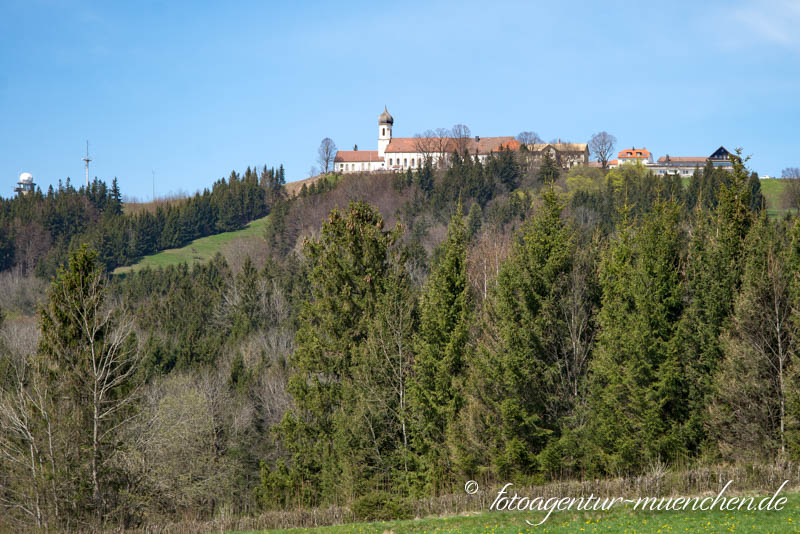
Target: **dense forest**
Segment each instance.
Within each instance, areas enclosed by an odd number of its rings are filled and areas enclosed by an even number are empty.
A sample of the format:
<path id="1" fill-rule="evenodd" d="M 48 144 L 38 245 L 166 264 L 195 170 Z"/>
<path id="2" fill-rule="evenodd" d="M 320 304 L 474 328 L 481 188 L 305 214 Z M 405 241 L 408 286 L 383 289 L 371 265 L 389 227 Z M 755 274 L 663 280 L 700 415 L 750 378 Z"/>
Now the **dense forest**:
<path id="1" fill-rule="evenodd" d="M 188 200 L 152 214 L 123 215 L 118 188 L 65 189 L 3 202 L 0 217 L 5 266 L 20 265 L 42 276 L 55 272 L 43 297 L 6 299 L 0 368 L 0 529 L 126 527 L 234 514 L 328 506 L 374 507 L 399 518 L 410 500 L 456 492 L 468 478 L 486 485 L 636 475 L 656 464 L 675 469 L 724 463 L 791 461 L 800 456 L 800 218 L 768 219 L 757 177 L 737 154 L 732 173 L 706 166 L 685 183 L 679 178 L 658 178 L 636 163 L 609 170 L 579 167 L 563 172 L 555 161 L 532 162 L 525 153 L 500 152 L 483 164 L 467 154 L 452 154 L 448 168 L 332 177 L 320 181 L 290 199 L 281 193 L 282 171 L 246 172 Z M 144 270 L 110 279 L 107 269 L 196 236 L 237 227 L 269 211 L 270 221 L 262 241 L 204 264 Z M 36 227 L 43 244 L 29 251 L 22 233 Z"/>
<path id="2" fill-rule="evenodd" d="M 131 264 L 143 256 L 165 249 L 180 247 L 197 238 L 238 229 L 254 219 L 268 214 L 270 205 L 278 198 L 285 179 L 283 165 L 277 169 L 264 166 L 260 173 L 249 168 L 241 175 L 233 171 L 227 180 L 221 179 L 214 183 L 212 188 L 176 204 L 157 204 L 154 210 L 143 210 L 130 214 L 123 213 L 122 196 L 116 177 L 110 186 L 96 178 L 88 185 L 75 189 L 68 179 L 54 188 L 50 186 L 46 194 L 37 189 L 34 193 L 0 200 L 0 271 L 16 267 L 23 272 L 47 276 L 54 274 L 58 266 L 67 260 L 69 253 L 85 242 L 98 252 L 100 260 L 110 272 L 117 266 Z"/>

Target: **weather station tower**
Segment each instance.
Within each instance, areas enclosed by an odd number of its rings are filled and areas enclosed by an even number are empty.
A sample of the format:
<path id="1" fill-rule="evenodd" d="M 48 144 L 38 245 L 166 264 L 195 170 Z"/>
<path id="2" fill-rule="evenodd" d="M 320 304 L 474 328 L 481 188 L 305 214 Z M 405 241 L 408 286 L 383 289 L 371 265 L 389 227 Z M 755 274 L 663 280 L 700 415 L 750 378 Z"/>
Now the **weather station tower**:
<path id="1" fill-rule="evenodd" d="M 20 195 L 27 195 L 35 190 L 35 185 L 32 174 L 24 172 L 19 175 L 19 180 L 16 187 L 15 187 L 14 191 Z"/>

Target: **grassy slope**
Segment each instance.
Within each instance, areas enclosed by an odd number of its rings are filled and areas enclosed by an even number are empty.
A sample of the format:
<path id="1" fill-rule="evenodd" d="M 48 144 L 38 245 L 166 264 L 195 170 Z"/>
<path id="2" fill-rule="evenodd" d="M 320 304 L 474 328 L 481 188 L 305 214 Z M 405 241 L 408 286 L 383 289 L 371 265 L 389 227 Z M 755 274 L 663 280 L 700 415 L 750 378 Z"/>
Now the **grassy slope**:
<path id="1" fill-rule="evenodd" d="M 117 268 L 113 274 L 119 274 L 138 270 L 148 266 L 155 267 L 179 264 L 185 262 L 189 264 L 210 260 L 217 252 L 221 252 L 222 247 L 238 239 L 258 237 L 263 235 L 269 216 L 254 220 L 241 230 L 222 233 L 197 239 L 182 248 L 164 250 L 156 254 L 144 257 L 134 265 Z"/>
<path id="2" fill-rule="evenodd" d="M 783 216 L 787 210 L 783 208 L 781 200 L 786 183 L 786 181 L 781 179 L 760 179 L 762 193 L 766 199 L 767 211 L 770 217 L 774 217 Z"/>
<path id="3" fill-rule="evenodd" d="M 544 517 L 542 513 L 524 512 L 491 512 L 444 518 L 431 518 L 416 520 L 352 524 L 311 529 L 274 530 L 262 532 L 294 534 L 308 533 L 321 534 L 384 534 L 460 533 L 475 534 L 479 533 L 496 534 L 543 533 L 557 534 L 602 532 L 638 534 L 680 532 L 717 532 L 800 533 L 800 493 L 785 495 L 790 499 L 783 511 L 720 511 L 706 512 L 698 511 L 640 512 L 626 507 L 616 506 L 609 512 L 554 512 L 542 526 L 527 525 L 526 520 L 535 523 Z"/>

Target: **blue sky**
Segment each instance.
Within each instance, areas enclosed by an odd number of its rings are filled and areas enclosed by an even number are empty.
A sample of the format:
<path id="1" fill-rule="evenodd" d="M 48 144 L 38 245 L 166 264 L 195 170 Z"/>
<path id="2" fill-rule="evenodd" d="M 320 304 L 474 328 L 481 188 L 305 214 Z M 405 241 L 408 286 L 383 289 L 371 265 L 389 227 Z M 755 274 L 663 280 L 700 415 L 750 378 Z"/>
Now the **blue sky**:
<path id="1" fill-rule="evenodd" d="M 395 119 L 394 136 L 411 136 L 426 129 L 465 123 L 479 136 L 512 135 L 531 129 L 544 138 L 585 142 L 595 131 L 606 130 L 618 137 L 618 147 L 645 146 L 657 155 L 706 156 L 719 146 L 743 147 L 754 170 L 774 176 L 784 167 L 800 166 L 800 1 L 662 2 L 331 2 L 80 2 L 0 0 L 0 196 L 10 196 L 19 172 L 32 172 L 42 188 L 61 179 L 83 180 L 84 140 L 88 139 L 93 160 L 91 174 L 107 180 L 118 177 L 124 194 L 146 199 L 152 195 L 152 170 L 156 170 L 156 195 L 195 191 L 247 165 L 285 165 L 289 180 L 307 177 L 321 139 L 329 135 L 341 149 L 376 149 L 377 115 L 386 103 Z"/>

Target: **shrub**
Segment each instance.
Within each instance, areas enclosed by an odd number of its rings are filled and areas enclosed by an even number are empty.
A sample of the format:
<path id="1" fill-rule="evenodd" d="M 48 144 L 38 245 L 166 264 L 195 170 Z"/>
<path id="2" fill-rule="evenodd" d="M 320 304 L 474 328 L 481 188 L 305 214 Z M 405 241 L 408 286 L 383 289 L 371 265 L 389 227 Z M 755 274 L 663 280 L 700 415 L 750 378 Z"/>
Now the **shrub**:
<path id="1" fill-rule="evenodd" d="M 410 505 L 401 498 L 390 494 L 386 492 L 379 491 L 360 497 L 354 501 L 351 508 L 353 513 L 358 520 L 371 521 L 382 521 L 404 519 L 408 519 L 412 517 L 412 511 Z"/>

